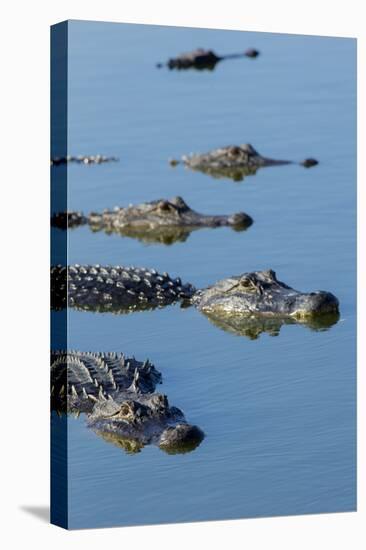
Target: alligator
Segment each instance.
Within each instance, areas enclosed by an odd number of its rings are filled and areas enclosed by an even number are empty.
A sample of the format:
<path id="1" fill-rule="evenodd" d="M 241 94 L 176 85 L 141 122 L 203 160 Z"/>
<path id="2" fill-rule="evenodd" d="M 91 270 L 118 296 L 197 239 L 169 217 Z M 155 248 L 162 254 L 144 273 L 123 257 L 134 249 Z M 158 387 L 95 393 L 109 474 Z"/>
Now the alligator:
<path id="1" fill-rule="evenodd" d="M 183 53 L 174 58 L 170 58 L 166 63 L 157 63 L 157 67 L 161 68 L 165 65 L 170 69 L 175 69 L 180 70 L 193 68 L 199 70 L 213 70 L 220 61 L 228 59 L 240 58 L 244 57 L 255 58 L 259 55 L 259 51 L 255 49 L 251 48 L 241 53 L 218 56 L 214 51 L 199 48 L 190 52 Z"/>
<path id="2" fill-rule="evenodd" d="M 121 313 L 158 308 L 179 302 L 182 307 L 193 305 L 222 328 L 232 331 L 238 326 L 237 332 L 249 336 L 257 331 L 272 331 L 274 319 L 278 320 L 281 325 L 293 322 L 304 324 L 316 330 L 326 328 L 335 323 L 339 317 L 339 301 L 331 292 L 321 291 L 307 293 L 298 291 L 278 280 L 273 270 L 251 272 L 221 280 L 209 287 L 199 290 L 189 283 L 183 284 L 180 278 L 173 279 L 166 273 L 160 274 L 154 270 L 131 267 L 120 267 L 82 266 L 76 265 L 68 267 L 54 266 L 51 271 L 52 302 L 55 309 L 66 307 L 66 302 L 70 307 L 82 310 Z"/>
<path id="3" fill-rule="evenodd" d="M 115 162 L 119 160 L 117 157 L 111 156 L 110 157 L 98 154 L 99 155 L 93 155 L 85 156 L 81 155 L 77 156 L 66 155 L 68 156 L 55 157 L 51 158 L 51 165 L 56 166 L 71 163 L 83 164 L 87 165 L 94 164 L 100 164 L 108 162 Z"/>
<path id="4" fill-rule="evenodd" d="M 101 213 L 93 212 L 88 215 L 76 211 L 55 213 L 51 219 L 51 225 L 63 229 L 72 228 L 88 224 L 93 232 L 104 230 L 107 234 L 116 233 L 125 236 L 136 238 L 145 242 L 156 242 L 166 244 L 171 244 L 177 241 L 184 241 L 193 230 L 205 227 L 219 227 L 228 226 L 238 231 L 247 229 L 253 222 L 250 216 L 242 212 L 229 215 L 205 215 L 192 210 L 182 198 L 178 196 L 168 200 L 162 199 L 126 207 L 116 207 L 112 210 L 105 210 Z"/>
<path id="5" fill-rule="evenodd" d="M 216 178 L 229 178 L 235 181 L 242 181 L 247 175 L 255 175 L 258 169 L 263 167 L 296 164 L 309 168 L 318 164 L 317 160 L 313 158 L 308 158 L 300 162 L 296 162 L 288 160 L 277 160 L 270 158 L 264 157 L 257 152 L 251 144 L 243 144 L 238 146 L 232 145 L 216 149 L 203 154 L 199 154 L 183 155 L 181 161 L 172 158 L 169 162 L 173 166 L 182 163 L 187 167 L 193 170 L 202 172 Z"/>
<path id="6" fill-rule="evenodd" d="M 189 452 L 196 448 L 205 437 L 201 429 L 194 425 L 188 424 L 182 411 L 176 407 L 170 405 L 166 396 L 155 392 L 156 385 L 161 383 L 161 374 L 149 361 L 141 362 L 133 358 L 128 358 L 120 353 L 97 353 L 74 351 L 53 351 L 51 355 L 51 409 L 60 415 L 69 413 L 77 416 L 84 412 L 87 416 L 87 424 L 99 435 L 129 452 L 137 452 L 149 444 L 154 444 L 170 454 Z"/>

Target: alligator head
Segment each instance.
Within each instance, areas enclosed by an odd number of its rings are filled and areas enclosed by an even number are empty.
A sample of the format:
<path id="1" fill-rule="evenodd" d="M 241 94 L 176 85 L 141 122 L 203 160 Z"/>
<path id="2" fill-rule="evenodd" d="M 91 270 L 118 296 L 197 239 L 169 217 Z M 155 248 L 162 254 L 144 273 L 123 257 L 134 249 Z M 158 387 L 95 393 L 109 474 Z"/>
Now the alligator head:
<path id="1" fill-rule="evenodd" d="M 251 144 L 243 144 L 239 146 L 233 145 L 224 147 L 202 154 L 194 154 L 182 157 L 183 164 L 193 170 L 200 171 L 216 178 L 229 178 L 235 181 L 241 181 L 246 176 L 255 174 L 259 168 L 270 166 L 277 166 L 289 164 L 296 164 L 292 161 L 286 160 L 280 160 L 264 157 L 257 152 Z M 308 158 L 298 164 L 308 168 L 315 165 L 319 162 L 313 158 Z"/>
<path id="2" fill-rule="evenodd" d="M 196 426 L 188 424 L 181 410 L 170 405 L 166 396 L 155 392 L 156 385 L 161 383 L 161 374 L 149 361 L 141 362 L 133 358 L 128 358 L 120 353 L 98 353 L 74 351 L 54 351 L 51 355 L 51 409 L 59 414 L 72 414 L 76 416 L 86 412 L 89 426 L 104 439 L 122 448 L 129 453 L 137 452 L 147 444 L 155 444 L 168 453 L 182 453 L 191 451 L 198 446 L 204 437 L 203 432 Z"/>
<path id="3" fill-rule="evenodd" d="M 337 298 L 329 292 L 321 291 L 306 293 L 297 291 L 278 280 L 274 271 L 268 270 L 243 274 L 239 276 L 231 277 L 220 281 L 214 285 L 196 293 L 192 300 L 202 312 L 223 318 L 230 316 L 266 316 L 289 317 L 303 323 L 317 316 L 332 315 L 339 315 L 339 304 Z"/>
<path id="4" fill-rule="evenodd" d="M 259 51 L 251 48 L 241 53 L 218 56 L 212 50 L 208 50 L 201 48 L 199 48 L 190 52 L 180 54 L 180 55 L 174 58 L 170 58 L 166 64 L 169 69 L 174 69 L 181 70 L 193 68 L 199 70 L 213 70 L 219 61 L 226 59 L 240 58 L 244 57 L 255 58 L 259 55 Z M 163 67 L 164 63 L 158 63 L 157 66 L 159 68 Z"/>
<path id="5" fill-rule="evenodd" d="M 126 393 L 120 394 L 115 398 L 97 402 L 88 420 L 89 426 L 106 439 L 126 449 L 137 451 L 147 444 L 156 444 L 163 450 L 172 454 L 189 452 L 193 450 L 200 444 L 204 437 L 202 430 L 196 426 L 187 423 L 181 410 L 170 405 L 166 396 L 158 393 L 148 394 L 135 394 L 130 396 Z"/>
<path id="6" fill-rule="evenodd" d="M 193 230 L 205 227 L 217 227 L 228 226 L 238 231 L 246 229 L 254 222 L 250 216 L 242 212 L 230 215 L 208 215 L 202 214 L 190 208 L 180 196 L 169 199 L 161 199 L 127 207 L 117 207 L 112 210 L 105 210 L 101 213 L 93 212 L 86 216 L 79 212 L 55 213 L 51 220 L 52 225 L 64 229 L 89 224 L 92 231 L 104 231 L 108 234 L 116 233 L 120 235 L 139 239 L 144 242 L 157 242 L 165 244 L 171 244 L 177 241 L 184 241 Z"/>

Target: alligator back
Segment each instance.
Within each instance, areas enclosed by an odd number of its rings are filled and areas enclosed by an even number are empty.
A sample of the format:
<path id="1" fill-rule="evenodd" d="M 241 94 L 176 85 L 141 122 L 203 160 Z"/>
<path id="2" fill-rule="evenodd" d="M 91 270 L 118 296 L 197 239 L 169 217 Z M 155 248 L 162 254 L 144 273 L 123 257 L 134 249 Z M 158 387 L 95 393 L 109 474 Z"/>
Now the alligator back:
<path id="1" fill-rule="evenodd" d="M 161 374 L 149 361 L 141 362 L 133 358 L 127 358 L 121 353 L 98 353 L 74 351 L 53 351 L 51 355 L 51 408 L 59 412 L 90 412 L 97 401 L 114 397 L 127 390 L 137 393 L 150 393 L 154 392 L 156 385 L 161 382 Z"/>
<path id="2" fill-rule="evenodd" d="M 160 307 L 191 298 L 196 290 L 191 284 L 183 284 L 180 278 L 173 279 L 166 273 L 160 274 L 156 271 L 143 268 L 114 266 L 87 265 L 83 266 L 75 265 L 70 267 L 57 266 L 51 267 L 51 301 L 53 309 L 60 309 L 66 307 L 66 296 L 70 307 L 83 310 L 125 313 L 136 310 L 145 310 Z"/>

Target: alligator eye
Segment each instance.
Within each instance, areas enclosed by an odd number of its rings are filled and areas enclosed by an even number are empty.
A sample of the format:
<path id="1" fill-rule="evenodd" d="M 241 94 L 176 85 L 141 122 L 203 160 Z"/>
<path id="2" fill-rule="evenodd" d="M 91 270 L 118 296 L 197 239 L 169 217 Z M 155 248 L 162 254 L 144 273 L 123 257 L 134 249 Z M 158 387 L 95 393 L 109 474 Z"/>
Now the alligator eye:
<path id="1" fill-rule="evenodd" d="M 238 146 L 234 146 L 229 149 L 229 155 L 235 157 L 239 155 L 241 151 L 239 147 Z"/>
<path id="2" fill-rule="evenodd" d="M 248 288 L 253 286 L 252 280 L 251 279 L 247 277 L 240 278 L 239 285 L 245 288 Z"/>
<path id="3" fill-rule="evenodd" d="M 130 404 L 126 402 L 127 403 L 122 403 L 122 404 L 118 413 L 118 416 L 125 417 L 129 416 L 130 415 L 132 411 L 131 406 Z"/>
<path id="4" fill-rule="evenodd" d="M 160 210 L 165 211 L 173 211 L 175 210 L 173 206 L 167 201 L 161 201 L 158 206 Z"/>
<path id="5" fill-rule="evenodd" d="M 238 286 L 243 289 L 247 292 L 254 292 L 258 291 L 256 283 L 251 277 L 242 277 L 238 283 Z"/>

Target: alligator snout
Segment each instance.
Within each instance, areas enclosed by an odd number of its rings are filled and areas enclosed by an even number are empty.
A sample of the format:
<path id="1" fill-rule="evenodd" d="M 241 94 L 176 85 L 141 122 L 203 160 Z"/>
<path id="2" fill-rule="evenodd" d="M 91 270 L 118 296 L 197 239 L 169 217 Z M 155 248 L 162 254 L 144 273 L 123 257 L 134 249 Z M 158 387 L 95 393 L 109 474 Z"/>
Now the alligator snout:
<path id="1" fill-rule="evenodd" d="M 228 221 L 229 225 L 233 227 L 236 230 L 240 230 L 245 229 L 252 225 L 253 223 L 253 219 L 248 215 L 243 212 L 239 212 L 232 215 L 228 217 Z"/>
<path id="2" fill-rule="evenodd" d="M 180 423 L 173 427 L 171 426 L 165 429 L 160 437 L 159 446 L 160 448 L 170 454 L 185 453 L 193 450 L 201 443 L 204 438 L 204 432 L 197 426 L 184 423 Z"/>
<path id="3" fill-rule="evenodd" d="M 296 317 L 302 318 L 316 315 L 331 314 L 335 314 L 339 312 L 339 301 L 332 293 L 324 291 L 318 291 L 316 292 L 312 292 L 308 294 L 299 294 L 294 302 L 292 315 Z"/>
<path id="4" fill-rule="evenodd" d="M 300 163 L 303 166 L 307 168 L 313 167 L 314 166 L 318 164 L 320 162 L 313 158 L 308 158 L 306 159 Z"/>

